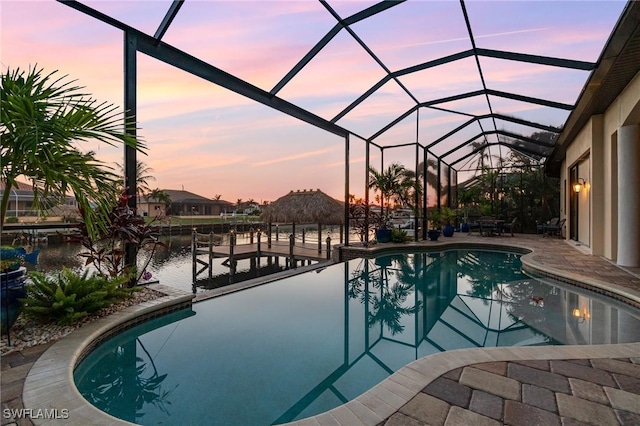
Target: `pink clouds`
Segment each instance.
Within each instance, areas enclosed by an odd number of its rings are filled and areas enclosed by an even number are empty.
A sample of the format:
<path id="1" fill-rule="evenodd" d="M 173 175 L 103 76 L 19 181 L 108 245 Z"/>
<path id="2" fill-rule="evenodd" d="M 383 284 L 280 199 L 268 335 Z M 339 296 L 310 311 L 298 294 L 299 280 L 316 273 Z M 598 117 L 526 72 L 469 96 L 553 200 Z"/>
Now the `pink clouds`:
<path id="1" fill-rule="evenodd" d="M 166 35 L 166 41 L 195 55 L 266 90 L 270 90 L 313 46 L 335 23 L 320 4 L 315 2 L 186 2 Z"/>
<path id="2" fill-rule="evenodd" d="M 482 89 L 482 83 L 478 74 L 476 62 L 474 58 L 470 57 L 431 68 L 416 72 L 400 77 L 400 81 L 417 97 L 420 102 L 424 102 L 438 99 L 461 93 L 474 91 Z"/>
<path id="3" fill-rule="evenodd" d="M 393 71 L 395 71 L 444 56 L 459 52 L 471 48 L 459 3 L 454 2 L 415 1 L 393 7 L 382 13 L 354 24 L 353 29 Z"/>
<path id="4" fill-rule="evenodd" d="M 580 60 L 595 61 L 615 23 L 625 3 L 621 1 L 556 1 L 549 2 L 467 2 L 468 15 L 479 47 Z M 503 37 L 486 37 L 488 34 L 505 33 Z M 531 29 L 542 29 L 533 33 L 525 31 Z M 581 45 L 576 50 L 576 42 Z"/>
<path id="5" fill-rule="evenodd" d="M 307 151 L 300 153 L 281 157 L 273 158 L 266 160 L 258 161 L 251 164 L 251 167 L 257 167 L 269 165 L 284 162 L 288 162 L 294 160 L 299 160 L 305 158 L 314 157 L 331 152 L 335 152 L 337 150 L 334 148 L 326 148 L 321 150 L 311 151 Z"/>
<path id="6" fill-rule="evenodd" d="M 122 84 L 122 58 L 121 43 L 122 37 L 119 32 L 104 25 L 98 25 L 89 18 L 56 2 L 24 2 L 2 1 L 2 64 L 6 67 L 20 67 L 26 69 L 37 64 L 47 72 L 59 70 L 58 76 L 69 75 L 69 80 L 77 80 L 76 84 L 82 86 L 97 99 L 118 105 L 122 104 L 123 97 Z M 82 29 L 88 23 L 92 23 L 92 33 L 83 38 L 77 29 Z M 88 46 L 88 38 L 93 40 Z"/>
<path id="7" fill-rule="evenodd" d="M 148 155 L 139 158 L 155 170 L 155 187 L 184 188 L 208 197 L 218 194 L 234 202 L 237 198 L 274 199 L 294 188 L 319 188 L 339 199 L 344 193 L 344 140 L 140 54 L 138 58 L 138 107 L 139 133 L 149 145 Z M 302 1 L 187 1 L 163 40 L 268 91 L 337 23 L 319 2 Z M 2 65 L 14 67 L 35 64 L 69 75 L 98 99 L 119 105 L 123 104 L 123 33 L 55 1 L 2 1 Z M 553 2 L 542 7 L 526 2 L 466 2 L 478 47 L 594 61 L 619 12 L 620 2 L 605 4 Z M 354 25 L 353 30 L 393 71 L 471 48 L 458 2 L 410 1 Z M 386 75 L 386 71 L 343 29 L 277 96 L 297 104 L 329 120 Z M 584 80 L 585 72 L 567 72 L 547 67 L 481 58 L 487 88 L 572 102 Z M 398 78 L 422 102 L 482 88 L 474 58 L 470 58 Z M 337 123 L 366 138 L 414 106 L 416 102 L 394 81 L 389 82 Z M 106 2 L 93 0 L 86 2 L 152 35 L 171 1 L 141 1 Z M 421 108 L 418 139 L 425 145 L 469 118 Z M 566 116 L 547 108 L 491 97 L 493 110 L 559 125 Z M 387 145 L 410 142 L 416 139 L 415 113 L 375 141 Z M 352 192 L 357 193 L 364 184 L 364 142 L 352 143 Z M 489 113 L 484 95 L 438 106 L 476 114 Z M 344 18 L 375 2 L 329 2 Z M 122 149 L 91 145 L 107 162 L 122 161 Z M 411 162 L 411 150 L 389 150 L 384 162 L 399 160 Z M 451 138 L 458 141 L 477 131 L 477 125 Z M 449 142 L 438 145 L 438 152 L 445 152 L 453 146 Z M 372 163 L 379 162 L 379 154 L 372 151 Z"/>
<path id="8" fill-rule="evenodd" d="M 366 90 L 383 78 L 384 72 L 367 53 L 362 50 L 359 46 L 346 32 L 342 31 L 323 49 L 322 55 L 318 55 L 298 73 L 288 85 L 281 91 L 280 96 L 291 100 L 312 111 L 317 113 L 319 107 L 323 107 L 323 113 L 328 113 L 330 118 L 344 108 Z M 324 106 L 328 100 L 336 108 L 330 111 Z"/>

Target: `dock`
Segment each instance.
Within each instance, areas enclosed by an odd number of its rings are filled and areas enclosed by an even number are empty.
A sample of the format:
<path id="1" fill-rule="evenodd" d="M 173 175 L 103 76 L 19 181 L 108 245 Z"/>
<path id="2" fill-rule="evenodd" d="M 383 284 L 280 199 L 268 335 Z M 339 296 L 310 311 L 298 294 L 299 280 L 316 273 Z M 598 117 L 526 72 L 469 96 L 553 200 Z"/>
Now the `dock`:
<path id="1" fill-rule="evenodd" d="M 317 243 L 297 243 L 291 248 L 288 242 L 280 241 L 272 242 L 271 248 L 263 241 L 260 246 L 256 243 L 250 244 L 241 244 L 233 246 L 233 253 L 231 253 L 231 246 L 227 245 L 212 246 L 213 257 L 217 258 L 226 257 L 245 258 L 257 256 L 259 252 L 261 256 L 283 256 L 285 257 L 293 255 L 294 258 L 300 260 L 313 260 L 320 261 L 330 259 L 330 250 L 328 255 L 326 245 L 322 245 L 319 251 Z M 208 249 L 199 248 L 198 254 L 208 254 Z"/>
<path id="2" fill-rule="evenodd" d="M 331 245 L 329 237 L 323 245 L 317 242 L 305 242 L 295 239 L 292 234 L 288 241 L 270 240 L 263 241 L 259 233 L 254 238 L 253 233 L 248 243 L 237 244 L 233 233 L 228 243 L 223 243 L 223 237 L 214 233 L 204 234 L 193 231 L 192 236 L 192 271 L 194 286 L 199 283 L 207 288 L 214 288 L 222 285 L 221 280 L 227 281 L 221 277 L 213 278 L 213 258 L 226 258 L 222 264 L 229 267 L 229 283 L 235 281 L 237 259 L 250 259 L 252 274 L 262 268 L 279 270 L 278 258 L 283 257 L 287 268 L 296 268 L 298 264 L 303 265 L 307 263 L 326 261 L 331 260 Z M 265 266 L 260 265 L 260 258 L 268 258 Z M 207 279 L 198 279 L 199 275 L 206 272 Z M 202 258 L 206 256 L 206 261 Z"/>

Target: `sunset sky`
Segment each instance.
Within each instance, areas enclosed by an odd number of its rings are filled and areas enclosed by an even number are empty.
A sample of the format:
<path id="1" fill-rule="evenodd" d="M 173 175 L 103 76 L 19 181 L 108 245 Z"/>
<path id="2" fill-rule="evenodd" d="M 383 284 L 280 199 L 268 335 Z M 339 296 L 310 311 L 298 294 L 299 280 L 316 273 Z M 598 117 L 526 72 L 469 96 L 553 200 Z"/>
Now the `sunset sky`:
<path id="1" fill-rule="evenodd" d="M 153 169 L 156 180 L 149 182 L 150 188 L 184 189 L 209 198 L 219 195 L 230 202 L 241 200 L 272 201 L 294 189 L 319 189 L 341 200 L 344 194 L 344 140 L 322 130 L 138 53 L 138 132 L 148 145 L 148 155 L 138 158 Z M 287 1 L 209 1 L 187 0 L 162 40 L 269 92 L 337 22 L 322 4 L 311 0 Z M 123 33 L 56 1 L 0 0 L 0 60 L 3 69 L 38 67 L 68 75 L 99 100 L 123 106 Z M 595 62 L 626 3 L 622 1 L 485 2 L 471 1 L 466 4 L 477 47 Z M 392 71 L 472 48 L 459 1 L 436 2 L 411 0 L 350 27 Z M 330 120 L 383 77 L 386 71 L 343 29 L 277 96 Z M 486 85 L 492 89 L 574 104 L 589 73 L 482 57 L 481 64 Z M 399 80 L 422 102 L 483 88 L 474 58 L 469 58 L 404 76 Z M 416 104 L 397 83 L 390 82 L 336 123 L 362 137 L 369 137 Z M 418 138 L 424 146 L 469 119 L 466 115 L 446 114 L 439 110 L 421 109 L 417 126 L 415 114 L 376 140 L 382 146 L 414 142 L 418 126 Z M 87 1 L 83 2 L 152 36 L 172 1 Z M 492 110 L 560 127 L 569 113 L 495 97 L 491 101 Z M 356 136 L 351 142 L 351 192 L 361 196 L 364 189 L 364 143 Z M 485 113 L 487 102 L 485 96 L 439 105 L 444 108 L 474 114 Z M 376 2 L 352 1 L 328 2 L 343 19 Z M 97 144 L 83 148 L 97 151 L 104 162 L 122 162 L 122 149 Z M 394 160 L 411 166 L 415 147 L 385 151 L 385 165 Z M 437 156 L 479 132 L 478 127 L 461 132 L 455 139 L 433 148 Z M 525 135 L 532 131 L 505 122 L 498 125 Z M 373 166 L 380 165 L 380 154 L 372 154 Z"/>

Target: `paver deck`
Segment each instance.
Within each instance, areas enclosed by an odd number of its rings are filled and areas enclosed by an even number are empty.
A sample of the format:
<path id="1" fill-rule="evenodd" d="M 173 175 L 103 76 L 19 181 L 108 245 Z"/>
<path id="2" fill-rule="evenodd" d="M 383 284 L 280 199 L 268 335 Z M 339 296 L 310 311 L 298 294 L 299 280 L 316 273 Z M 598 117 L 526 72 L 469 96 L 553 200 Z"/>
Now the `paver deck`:
<path id="1" fill-rule="evenodd" d="M 466 349 L 432 355 L 418 360 L 402 368 L 374 388 L 352 401 L 326 413 L 296 422 L 300 425 L 487 425 L 507 424 L 518 425 L 577 425 L 581 424 L 612 425 L 640 425 L 640 343 L 611 345 L 523 347 Z M 485 237 L 457 234 L 450 242 L 478 243 L 494 246 L 507 245 L 531 249 L 533 253 L 523 256 L 523 264 L 571 282 L 579 281 L 604 293 L 629 301 L 637 307 L 640 303 L 640 269 L 620 268 L 603 258 L 586 254 L 578 247 L 562 240 L 526 235 L 511 237 Z M 47 344 L 2 356 L 2 424 L 32 425 L 44 423 L 36 420 L 7 418 L 5 409 L 23 408 L 24 382 L 31 368 L 52 344 Z M 413 243 L 446 247 L 450 241 L 442 238 L 437 242 Z M 93 424 L 113 424 L 113 418 L 96 419 Z M 71 417 L 56 424 L 82 424 L 80 417 L 75 422 Z M 41 407 L 29 406 L 35 410 Z"/>
<path id="2" fill-rule="evenodd" d="M 449 425 L 460 424 L 561 425 L 585 424 L 604 425 L 640 425 L 640 357 L 609 359 L 533 360 L 501 361 L 473 364 L 452 370 L 438 377 L 422 389 L 419 393 L 385 421 L 383 425 Z"/>

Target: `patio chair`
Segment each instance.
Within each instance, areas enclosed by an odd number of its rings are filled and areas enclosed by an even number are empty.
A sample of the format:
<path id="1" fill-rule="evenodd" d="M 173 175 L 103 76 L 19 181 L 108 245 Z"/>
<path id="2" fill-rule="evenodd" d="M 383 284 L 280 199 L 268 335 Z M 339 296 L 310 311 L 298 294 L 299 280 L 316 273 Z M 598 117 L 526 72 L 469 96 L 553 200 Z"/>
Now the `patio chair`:
<path id="1" fill-rule="evenodd" d="M 559 217 L 555 217 L 551 219 L 546 223 L 538 223 L 537 226 L 537 232 L 538 234 L 543 233 L 544 235 L 544 227 L 547 226 L 557 226 L 558 223 L 560 219 Z"/>
<path id="2" fill-rule="evenodd" d="M 502 226 L 501 233 L 505 232 L 509 232 L 513 237 L 514 235 L 514 229 L 519 226 L 518 220 L 515 216 L 512 221 L 509 223 L 505 223 L 500 226 Z"/>
<path id="3" fill-rule="evenodd" d="M 562 237 L 562 233 L 564 225 L 566 221 L 567 220 L 563 218 L 555 225 L 547 225 L 543 226 L 543 237 L 548 236 L 553 236 Z"/>

